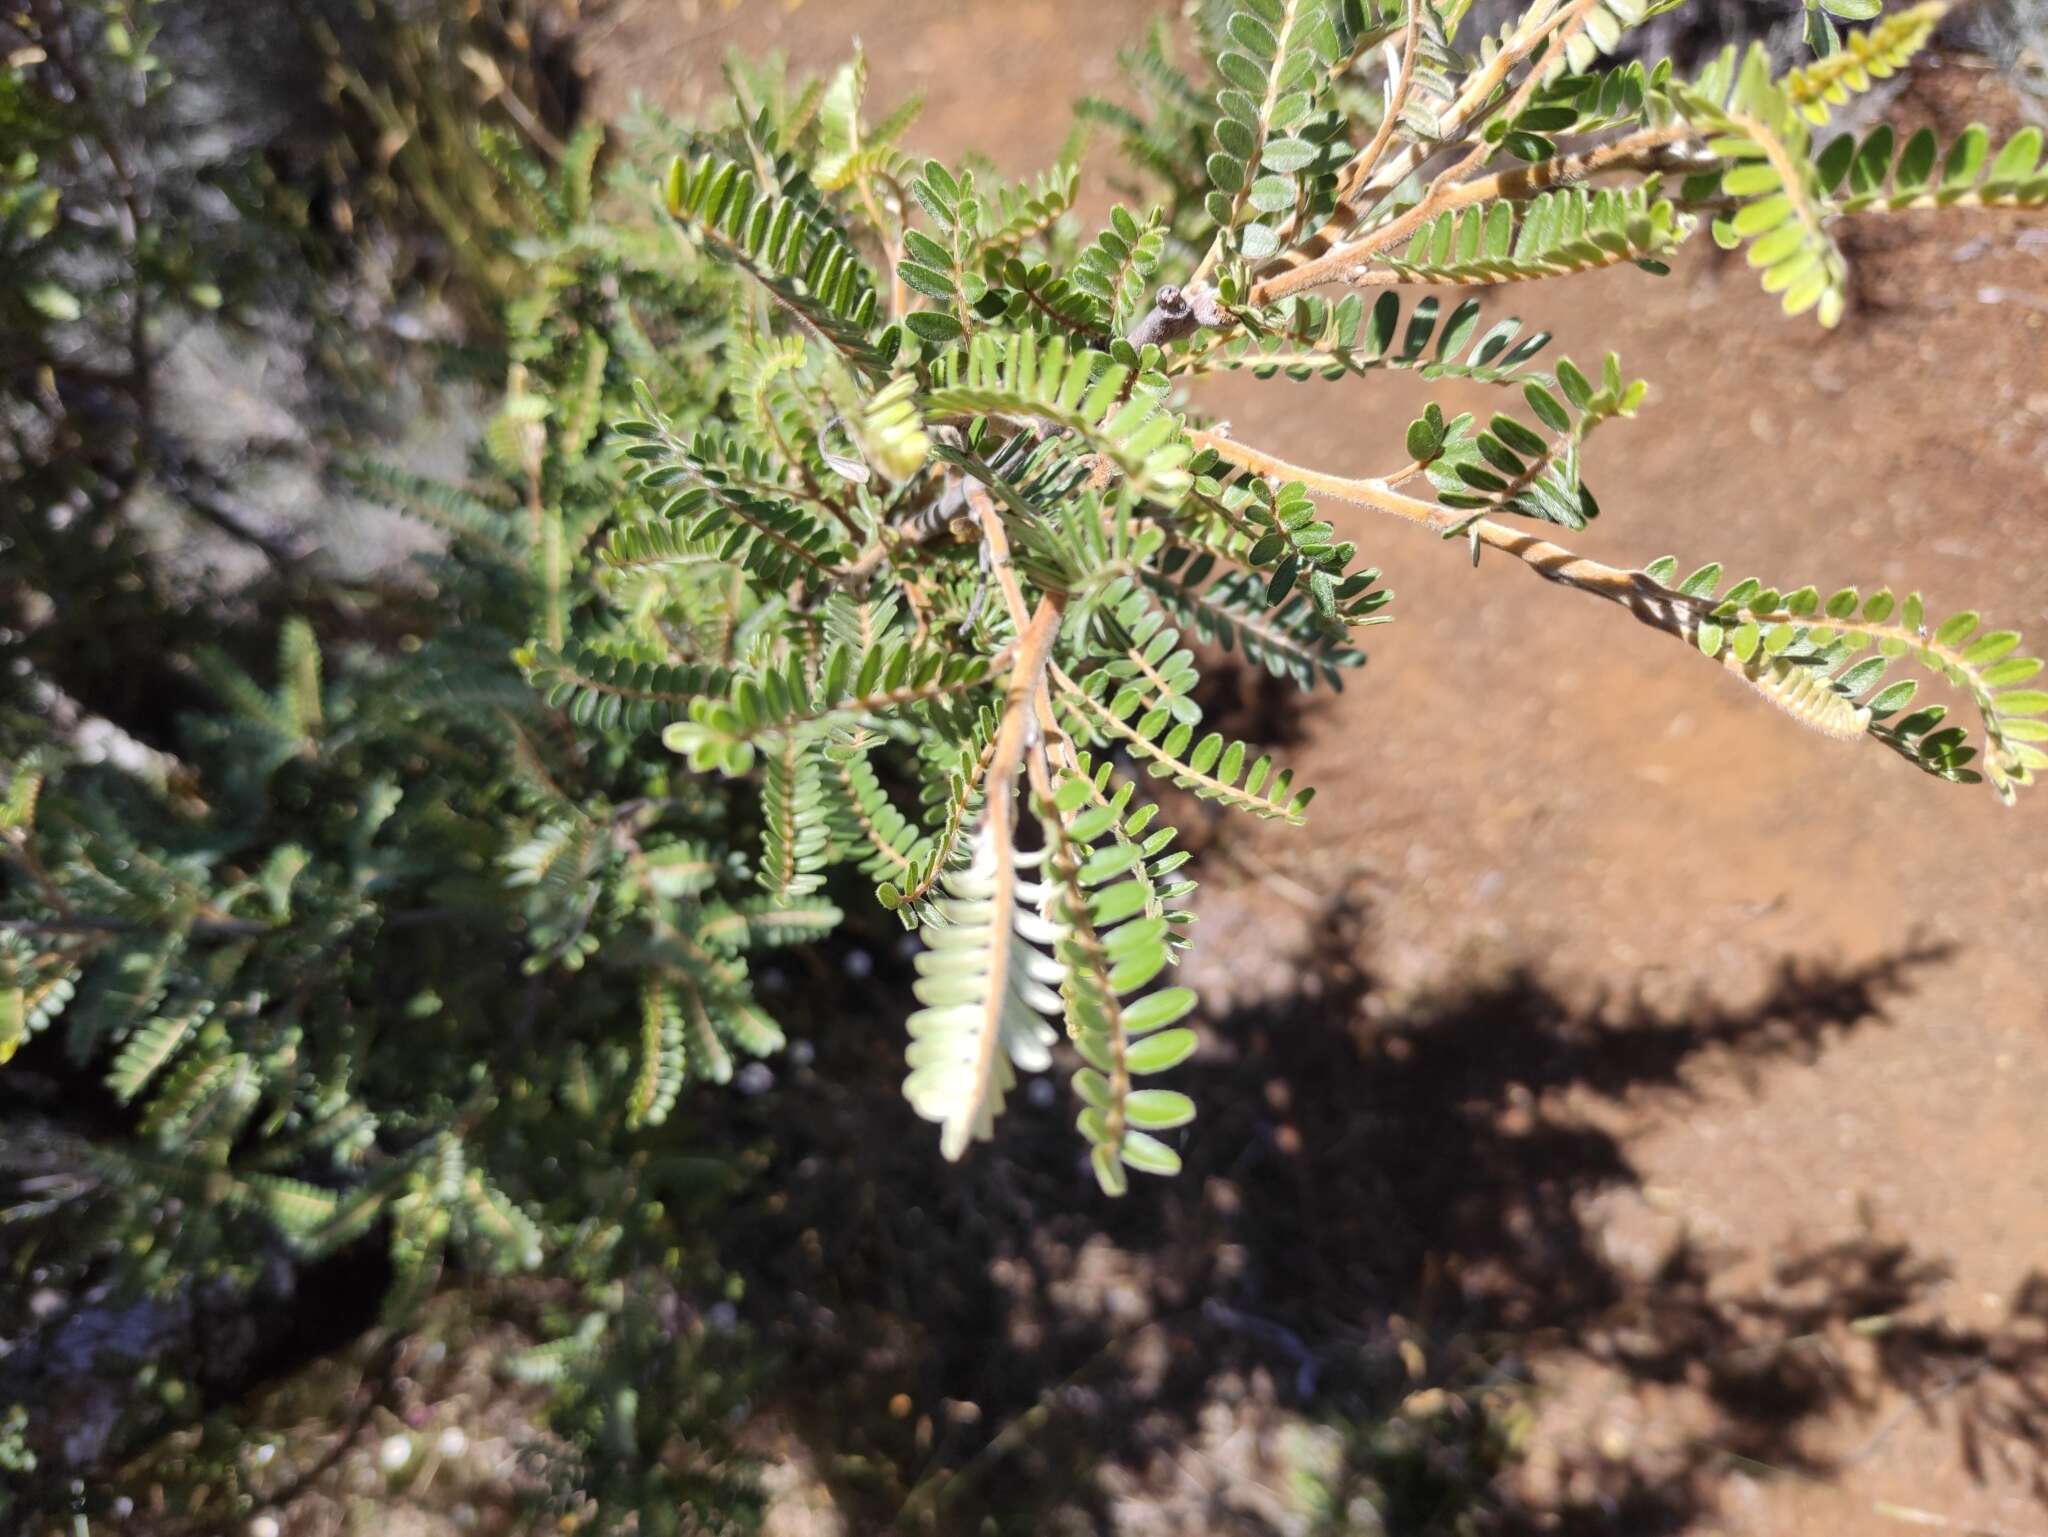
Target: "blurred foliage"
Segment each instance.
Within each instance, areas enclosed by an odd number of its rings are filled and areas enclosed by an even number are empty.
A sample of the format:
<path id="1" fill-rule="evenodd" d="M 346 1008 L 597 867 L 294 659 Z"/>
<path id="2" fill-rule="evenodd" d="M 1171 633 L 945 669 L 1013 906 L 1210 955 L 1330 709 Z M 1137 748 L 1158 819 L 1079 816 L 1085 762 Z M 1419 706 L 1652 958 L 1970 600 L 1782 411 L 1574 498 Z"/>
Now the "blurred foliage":
<path id="1" fill-rule="evenodd" d="M 582 95 L 571 52 L 576 7 L 561 0 L 482 0 L 460 5 L 399 0 L 291 0 L 321 63 L 323 97 L 332 115 L 333 130 L 325 140 L 329 185 L 336 190 L 327 214 L 344 238 L 366 217 L 382 228 L 435 236 L 410 265 L 412 276 L 445 281 L 472 328 L 494 326 L 500 307 L 526 289 L 533 268 L 516 244 L 530 227 L 529 212 L 506 172 L 523 155 L 559 162 Z M 479 135 L 479 122 L 498 125 L 494 134 Z"/>
<path id="2" fill-rule="evenodd" d="M 744 1403 L 747 1358 L 758 1348 L 743 1336 L 712 1328 L 654 1276 L 619 1326 L 629 1345 L 613 1361 L 580 1360 L 569 1394 L 557 1389 L 573 1351 L 535 1345 L 536 1331 L 575 1327 L 583 1311 L 562 1287 L 477 1285 L 444 1291 L 399 1330 L 373 1330 L 287 1375 L 171 1429 L 107 1472 L 92 1531 L 172 1537 L 251 1528 L 249 1511 L 286 1512 L 285 1528 L 304 1537 L 359 1531 L 366 1518 L 424 1533 L 596 1529 L 643 1493 L 673 1503 L 689 1531 L 743 1530 L 758 1514 L 761 1499 L 721 1428 Z M 571 1338 L 585 1347 L 596 1332 L 585 1326 Z M 677 1530 L 658 1521 L 642 1530 Z"/>
<path id="3" fill-rule="evenodd" d="M 168 491 L 184 517 L 262 543 L 221 499 L 214 478 L 165 425 L 159 367 L 167 339 L 203 318 L 246 301 L 273 270 L 299 268 L 297 237 L 274 184 L 244 157 L 214 154 L 201 131 L 178 111 L 176 87 L 158 51 L 158 10 L 150 3 L 65 4 L 38 0 L 0 15 L 0 118 L 6 146 L 0 171 L 0 525 L 6 577 L 0 580 L 0 664 L 13 691 L 33 677 L 103 709 L 133 710 L 153 689 L 174 700 L 181 692 L 150 659 L 154 637 L 181 620 L 132 512 L 145 487 Z"/>
<path id="4" fill-rule="evenodd" d="M 7 110 L 29 130 L 8 181 L 7 697 L 0 715 L 7 802 L 0 936 L 0 1058 L 8 1062 L 9 1273 L 15 1286 L 179 1309 L 210 1287 L 260 1293 L 281 1262 L 315 1274 L 324 1255 L 389 1254 L 367 1298 L 403 1324 L 453 1265 L 481 1275 L 547 1267 L 583 1288 L 557 1322 L 579 1369 L 562 1384 L 564 1422 L 579 1427 L 573 1487 L 627 1512 L 710 1498 L 718 1464 L 664 1467 L 661 1448 L 688 1430 L 704 1384 L 677 1347 L 678 1316 L 644 1311 L 664 1288 L 720 1284 L 711 1211 L 745 1174 L 737 1148 L 702 1146 L 633 1094 L 658 1052 L 718 1079 L 780 1037 L 751 998 L 746 951 L 801 930 L 757 923 L 721 836 L 747 807 L 652 758 L 589 742 L 529 687 L 510 657 L 516 641 L 561 635 L 609 579 L 583 547 L 622 494 L 618 472 L 589 451 L 635 380 L 668 410 L 695 421 L 717 401 L 690 352 L 725 300 L 662 236 L 644 193 L 618 192 L 612 218 L 592 223 L 604 137 L 593 127 L 535 149 L 448 99 L 462 76 L 405 77 L 448 38 L 394 30 L 400 91 L 472 157 L 399 156 L 380 169 L 379 218 L 439 232 L 445 251 L 491 249 L 499 267 L 450 269 L 480 317 L 479 343 L 509 387 L 468 484 L 441 488 L 365 462 L 348 479 L 412 504 L 447 535 L 411 590 L 345 591 L 280 547 L 266 549 L 286 579 L 253 612 L 189 602 L 162 571 L 137 497 L 164 491 L 237 541 L 266 543 L 264 529 L 235 522 L 219 476 L 164 430 L 156 410 L 162 356 L 190 318 L 274 301 L 280 269 L 313 285 L 331 237 L 232 136 L 181 138 L 195 87 L 168 67 L 154 6 L 38 6 L 7 20 Z M 162 1434 L 205 1404 L 166 1362 L 123 1409 L 114 1448 Z M 43 1455 L 38 1486 L 62 1505 L 69 1464 Z M 478 197 L 493 201 L 488 242 L 473 239 Z M 622 159 L 615 178 L 639 190 L 653 178 Z M 465 51 L 465 71 L 506 56 Z"/>

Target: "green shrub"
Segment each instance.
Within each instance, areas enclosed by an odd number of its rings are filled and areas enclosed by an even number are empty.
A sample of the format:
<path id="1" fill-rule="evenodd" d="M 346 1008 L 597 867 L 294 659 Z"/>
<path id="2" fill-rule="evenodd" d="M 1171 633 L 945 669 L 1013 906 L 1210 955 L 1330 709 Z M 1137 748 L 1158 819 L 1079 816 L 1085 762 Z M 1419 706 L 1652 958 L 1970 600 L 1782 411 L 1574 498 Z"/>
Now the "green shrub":
<path id="1" fill-rule="evenodd" d="M 595 1317 L 624 1308 L 624 1282 L 703 1251 L 696 1201 L 727 1176 L 669 1122 L 681 1094 L 783 1044 L 748 970 L 752 955 L 828 935 L 861 885 L 922 937 L 904 1090 L 949 1159 L 991 1134 L 1015 1075 L 1065 1062 L 1087 1157 L 1104 1191 L 1178 1167 L 1174 1135 L 1196 1112 L 1165 1076 L 1195 1049 L 1189 990 L 1162 982 L 1189 939 L 1191 882 L 1148 784 L 1263 818 L 1303 822 L 1312 796 L 1263 750 L 1203 728 L 1197 647 L 1223 647 L 1304 688 L 1340 685 L 1390 596 L 1313 500 L 1341 499 L 1621 607 L 1829 736 L 1878 741 L 1934 775 L 2012 793 L 2042 766 L 2048 700 L 2016 635 L 1888 593 L 1724 580 L 1720 566 L 1609 568 L 1552 542 L 1600 513 L 1581 461 L 1594 428 L 1634 415 L 1647 390 L 1610 355 L 1579 367 L 1500 311 L 1499 287 L 1632 263 L 1654 274 L 1700 232 L 1744 253 L 1788 311 L 1838 323 L 1848 300 L 1837 223 L 1905 208 L 2037 206 L 2048 200 L 2040 137 L 1826 135 L 1830 113 L 1925 44 L 1939 8 L 1901 10 L 1789 74 L 1729 52 L 1696 76 L 1610 57 L 1629 27 L 1672 4 L 1545 0 L 1486 35 L 1454 4 L 1250 0 L 1201 8 L 1200 69 L 1182 72 L 1162 36 L 1126 58 L 1142 107 L 1087 102 L 1150 189 L 1083 238 L 1073 158 L 1024 185 L 901 150 L 910 110 L 868 120 L 859 61 L 818 85 L 736 70 L 739 115 L 720 127 L 644 124 L 600 195 L 598 135 L 580 133 L 551 175 L 504 155 L 529 277 L 505 304 L 507 387 L 468 482 L 442 485 L 364 463 L 356 478 L 442 529 L 420 605 L 375 643 L 284 623 L 271 667 L 198 648 L 178 660 L 217 700 L 157 775 L 72 763 L 32 716 L 10 720 L 0 1053 L 97 1074 L 110 1097 L 88 1179 L 33 1212 L 80 1254 L 118 1254 L 125 1278 L 164 1286 L 250 1262 L 271 1235 L 314 1257 L 382 1231 L 396 1266 L 388 1313 L 402 1319 L 446 1269 L 565 1272 L 587 1283 Z M 1391 474 L 1353 479 L 1290 464 L 1204 424 L 1190 388 L 1228 371 L 1295 388 L 1389 369 L 1498 387 L 1507 405 L 1484 419 L 1428 407 L 1387 450 Z M 1971 712 L 1966 726 L 1885 673 L 1910 665 Z"/>
<path id="2" fill-rule="evenodd" d="M 761 883 L 776 900 L 809 894 L 837 862 L 876 878 L 879 901 L 924 930 L 905 1091 L 952 1159 L 990 1132 L 1016 1072 L 1046 1068 L 1060 1021 L 1078 1056 L 1079 1127 L 1104 1190 L 1179 1164 L 1164 1132 L 1192 1119 L 1188 1098 L 1151 1082 L 1194 1050 L 1188 989 L 1151 987 L 1187 938 L 1183 857 L 1135 787 L 1148 778 L 1255 816 L 1301 822 L 1311 796 L 1267 755 L 1202 727 L 1193 640 L 1230 646 L 1308 689 L 1361 662 L 1355 632 L 1388 619 L 1379 576 L 1314 508 L 1317 495 L 1359 504 L 1614 603 L 1735 672 L 1788 714 L 1836 738 L 1874 737 L 1936 776 L 1989 783 L 2006 799 L 2043 764 L 2039 663 L 1968 612 L 1929 625 L 1920 597 L 1725 581 L 1720 566 L 1611 569 L 1525 530 L 1583 528 L 1599 508 L 1580 471 L 1594 428 L 1635 414 L 1648 389 L 1611 355 L 1583 369 L 1477 299 L 1403 301 L 1398 286 L 1494 287 L 1633 263 L 1654 273 L 1701 228 L 1747 255 L 1788 312 L 1837 324 L 1848 300 L 1836 220 L 1921 206 L 2034 206 L 2048 200 L 2038 129 L 1996 147 L 1975 127 L 1941 155 L 1932 135 L 1815 138 L 1833 108 L 1900 67 L 1930 36 L 1941 8 L 1923 4 L 1840 41 L 1824 15 L 1811 30 L 1826 56 L 1774 79 L 1764 50 L 1725 53 L 1691 81 L 1664 63 L 1604 64 L 1629 27 L 1673 5 L 1546 2 L 1459 46 L 1461 9 L 1258 1 L 1204 9 L 1213 80 L 1184 77 L 1158 42 L 1130 61 L 1153 111 L 1089 105 L 1165 190 L 1082 245 L 1065 232 L 1073 164 L 1022 187 L 898 151 L 899 118 L 864 129 L 858 63 L 783 120 L 675 160 L 665 201 L 700 249 L 753 277 L 771 304 L 726 352 L 742 413 L 694 436 L 651 404 L 616 428 L 652 511 L 611 533 L 603 558 L 636 574 L 711 559 L 739 565 L 772 615 L 728 676 L 704 675 L 662 741 L 696 767 L 762 783 Z M 1387 477 L 1347 478 L 1291 464 L 1182 415 L 1182 389 L 1217 371 L 1331 380 L 1384 368 L 1499 386 L 1512 404 L 1484 421 L 1431 406 L 1405 430 L 1406 465 Z M 1952 687 L 1980 717 L 1974 733 L 1884 674 L 1903 659 Z M 908 747 L 920 816 L 905 815 L 868 763 Z M 614 643 L 646 667 L 665 659 L 646 632 Z"/>

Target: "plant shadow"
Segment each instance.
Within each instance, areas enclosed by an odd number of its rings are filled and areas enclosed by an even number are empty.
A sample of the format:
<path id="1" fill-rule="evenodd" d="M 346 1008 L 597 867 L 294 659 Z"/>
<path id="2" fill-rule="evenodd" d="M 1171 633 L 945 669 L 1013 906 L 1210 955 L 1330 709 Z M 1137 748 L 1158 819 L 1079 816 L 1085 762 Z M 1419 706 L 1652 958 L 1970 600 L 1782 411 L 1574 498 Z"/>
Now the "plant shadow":
<path id="1" fill-rule="evenodd" d="M 1617 1195 L 1642 1203 L 1643 1177 L 1596 1110 L 1684 1099 L 1694 1063 L 1811 1062 L 1842 1036 L 1883 1023 L 1891 1002 L 1950 951 L 1922 945 L 1859 967 L 1784 958 L 1761 999 L 1739 1010 L 1701 999 L 1672 1015 L 1635 1003 L 1574 1010 L 1523 967 L 1394 1010 L 1361 965 L 1366 913 L 1345 904 L 1324 912 L 1288 992 L 1209 1022 L 1203 1051 L 1174 1077 L 1202 1109 L 1183 1146 L 1184 1172 L 1113 1203 L 1095 1192 L 1061 1085 L 1014 1092 L 994 1143 L 947 1167 L 848 1016 L 818 1042 L 818 1059 L 750 1104 L 772 1156 L 767 1199 L 720 1247 L 750 1278 L 748 1315 L 782 1358 L 784 1390 L 768 1406 L 804 1443 L 852 1530 L 1029 1532 L 1042 1530 L 1675 1533 L 1708 1511 L 1731 1459 L 1823 1479 L 1838 1468 L 1809 1432 L 1886 1388 L 1954 1408 L 1971 1472 L 2033 1439 L 2048 1408 L 2048 1275 L 2030 1282 L 2003 1328 L 1973 1332 L 1908 1316 L 1944 1278 L 1939 1260 L 1869 1232 L 1772 1256 L 1754 1287 L 1726 1284 L 1740 1255 L 1707 1252 L 1674 1217 L 1648 1256 L 1612 1253 L 1591 1211 Z M 1532 1479 L 1511 1477 L 1536 1407 L 1538 1369 L 1559 1360 L 1592 1362 L 1624 1390 L 1690 1389 L 1690 1417 L 1643 1457 L 1573 1452 Z M 886 1001 L 897 956 L 862 991 Z"/>

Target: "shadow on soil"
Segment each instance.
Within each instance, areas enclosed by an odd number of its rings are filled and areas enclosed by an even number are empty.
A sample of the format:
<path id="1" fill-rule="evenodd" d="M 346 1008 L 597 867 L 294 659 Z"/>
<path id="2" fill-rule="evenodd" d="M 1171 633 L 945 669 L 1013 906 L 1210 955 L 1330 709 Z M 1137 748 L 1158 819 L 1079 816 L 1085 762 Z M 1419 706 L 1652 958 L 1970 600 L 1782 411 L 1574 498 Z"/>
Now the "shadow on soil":
<path id="1" fill-rule="evenodd" d="M 1120 1499 L 1145 1505 L 1137 1530 L 1299 1531 L 1286 1510 L 1321 1510 L 1326 1532 L 1652 1534 L 1686 1529 L 1733 1458 L 1823 1479 L 1840 1466 L 1809 1446 L 1814 1426 L 1890 1385 L 1954 1416 L 1973 1472 L 2034 1436 L 2048 1407 L 2048 1276 L 2035 1279 L 1996 1332 L 1968 1332 L 1907 1317 L 1944 1279 L 1940 1260 L 1870 1235 L 1771 1256 L 1757 1285 L 1725 1285 L 1740 1256 L 1704 1252 L 1674 1220 L 1648 1259 L 1608 1254 L 1586 1208 L 1642 1185 L 1621 1144 L 1585 1112 L 1687 1096 L 1690 1063 L 1810 1061 L 1848 1033 L 1883 1025 L 1889 1002 L 1948 952 L 1928 946 L 1852 969 L 1787 958 L 1756 1006 L 1736 1012 L 1703 1001 L 1673 1018 L 1633 1005 L 1576 1013 L 1520 969 L 1394 1014 L 1359 967 L 1364 913 L 1328 911 L 1291 993 L 1213 1021 L 1206 1049 L 1174 1078 L 1202 1107 L 1180 1176 L 1109 1203 L 1094 1192 L 1061 1091 L 1048 1103 L 1015 1093 L 996 1143 L 947 1168 L 845 1019 L 821 1042 L 818 1068 L 754 1103 L 779 1144 L 765 1215 L 721 1247 L 755 1278 L 749 1309 L 798 1389 L 775 1404 L 807 1443 L 853 1530 L 1030 1532 L 1108 1527 Z M 1677 1443 L 1651 1459 L 1595 1453 L 1549 1472 L 1552 1495 L 1532 1497 L 1503 1477 L 1531 1412 L 1530 1359 L 1562 1352 L 1594 1358 L 1631 1385 L 1683 1384 L 1702 1406 Z"/>

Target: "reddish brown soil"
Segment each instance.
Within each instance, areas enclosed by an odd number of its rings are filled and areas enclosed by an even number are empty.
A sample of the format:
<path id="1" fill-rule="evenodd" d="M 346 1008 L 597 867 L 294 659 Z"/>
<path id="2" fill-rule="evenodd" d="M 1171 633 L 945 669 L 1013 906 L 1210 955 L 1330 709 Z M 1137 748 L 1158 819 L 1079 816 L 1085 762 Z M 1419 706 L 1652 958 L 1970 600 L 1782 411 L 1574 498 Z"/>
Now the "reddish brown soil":
<path id="1" fill-rule="evenodd" d="M 1924 778 L 1888 753 L 1808 735 L 1683 647 L 1497 559 L 1470 570 L 1460 550 L 1333 508 L 1399 593 L 1364 675 L 1309 707 L 1292 758 L 1319 792 L 1310 831 L 1229 832 L 1208 863 L 1200 978 L 1218 1015 L 1202 1099 L 1252 1103 L 1204 1120 L 1197 1137 L 1230 1142 L 1203 1186 L 1131 1200 L 1176 1203 L 1164 1227 L 1208 1252 L 1153 1260 L 1186 1279 L 1188 1308 L 1227 1280 L 1249 1188 L 1298 1203 L 1300 1287 L 1267 1295 L 1318 1352 L 1401 1307 L 1428 1344 L 1430 1381 L 1457 1376 L 1441 1343 L 1534 1374 L 1525 1456 L 1486 1492 L 1502 1529 L 1848 1534 L 1913 1530 L 2048 1533 L 2023 1402 L 2040 1391 L 2048 1315 L 2048 999 L 2048 791 L 2018 809 Z M 1606 512 L 1581 547 L 1623 566 L 1666 552 L 1791 584 L 1890 583 L 2048 637 L 2048 223 L 1970 216 L 1909 219 L 1857 238 L 1861 303 L 1835 334 L 1781 319 L 1742 264 L 1699 248 L 1662 282 L 1635 271 L 1489 296 L 1488 311 L 1542 322 L 1582 361 L 1610 347 L 1655 387 L 1643 416 L 1596 439 L 1591 474 Z M 1068 131 L 1067 98 L 1113 87 L 1106 51 L 1138 34 L 1152 6 L 1123 0 L 959 6 L 903 0 L 713 11 L 646 0 L 619 8 L 593 48 L 603 106 L 638 90 L 683 103 L 728 43 L 789 48 L 799 66 L 827 67 L 858 34 L 871 49 L 875 100 L 925 91 L 917 146 L 982 149 L 1012 174 L 1039 166 Z M 1337 471 L 1389 469 L 1414 391 L 1277 383 L 1204 397 L 1245 441 Z M 1158 1512 L 1225 1477 L 1213 1438 L 1105 1473 L 1103 1517 L 1135 1530 L 1267 1530 L 1284 1519 L 1209 1487 L 1185 1521 Z M 1954 60 L 1921 72 L 1901 116 L 2011 119 L 1993 77 Z M 1287 1399 L 1288 1355 L 1272 1351 L 1233 1389 Z M 1377 1293 L 1346 1298 L 1349 1233 Z M 1410 1093 L 1441 1107 L 1435 1127 L 1400 1119 Z M 1174 1298 L 1156 1285 L 1133 1317 L 1165 1316 Z M 1005 41 L 982 60 L 987 18 L 1001 10 Z M 1098 1302 L 1147 1285 L 1096 1280 Z"/>

